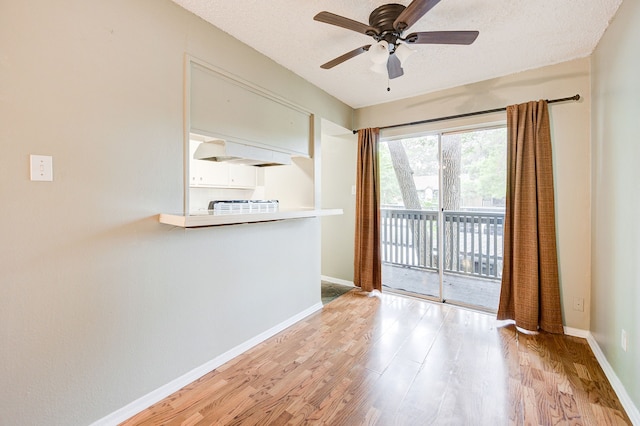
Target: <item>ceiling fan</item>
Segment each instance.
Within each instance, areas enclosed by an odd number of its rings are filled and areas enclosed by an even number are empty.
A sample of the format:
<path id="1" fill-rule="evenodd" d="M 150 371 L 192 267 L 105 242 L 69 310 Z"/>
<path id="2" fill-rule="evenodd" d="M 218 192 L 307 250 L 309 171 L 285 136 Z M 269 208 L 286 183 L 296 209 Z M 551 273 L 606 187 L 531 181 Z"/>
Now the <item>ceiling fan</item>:
<path id="1" fill-rule="evenodd" d="M 370 57 L 374 63 L 372 70 L 383 73 L 387 73 L 390 80 L 404 75 L 402 64 L 413 51 L 408 45 L 417 44 L 444 44 L 471 45 L 478 38 L 479 31 L 438 31 L 416 32 L 403 36 L 405 31 L 414 24 L 441 0 L 413 0 L 407 7 L 403 5 L 394 3 L 382 5 L 371 12 L 368 25 L 325 11 L 318 13 L 313 20 L 337 26 L 373 37 L 376 43 L 362 46 L 344 54 L 322 65 L 322 69 L 329 69 L 365 52 L 369 51 Z"/>

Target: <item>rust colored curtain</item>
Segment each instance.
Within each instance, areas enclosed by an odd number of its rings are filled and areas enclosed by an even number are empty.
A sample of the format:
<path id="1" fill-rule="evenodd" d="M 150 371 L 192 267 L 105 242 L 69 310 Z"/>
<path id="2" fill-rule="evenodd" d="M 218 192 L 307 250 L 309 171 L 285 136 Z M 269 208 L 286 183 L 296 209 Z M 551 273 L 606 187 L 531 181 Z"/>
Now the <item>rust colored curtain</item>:
<path id="1" fill-rule="evenodd" d="M 382 290 L 380 239 L 380 189 L 378 156 L 379 128 L 372 129 L 362 129 L 358 131 L 358 143 L 356 189 L 356 213 L 355 236 L 354 272 L 354 284 L 365 291 Z"/>
<path id="2" fill-rule="evenodd" d="M 507 107 L 508 148 L 507 153 L 507 189 L 504 228 L 504 258 L 500 300 L 497 318 L 501 320 L 514 320 L 516 325 L 530 331 L 542 330 L 553 333 L 563 333 L 557 259 L 551 140 L 547 101 L 542 100 Z"/>

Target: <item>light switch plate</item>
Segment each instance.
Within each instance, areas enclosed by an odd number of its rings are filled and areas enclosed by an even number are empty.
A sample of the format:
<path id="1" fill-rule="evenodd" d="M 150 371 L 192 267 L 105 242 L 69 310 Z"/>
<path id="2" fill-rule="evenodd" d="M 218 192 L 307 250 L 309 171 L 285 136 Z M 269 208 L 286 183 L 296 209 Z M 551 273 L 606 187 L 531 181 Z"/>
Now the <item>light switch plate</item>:
<path id="1" fill-rule="evenodd" d="M 30 155 L 30 165 L 31 181 L 53 181 L 53 177 L 52 156 L 34 155 Z"/>

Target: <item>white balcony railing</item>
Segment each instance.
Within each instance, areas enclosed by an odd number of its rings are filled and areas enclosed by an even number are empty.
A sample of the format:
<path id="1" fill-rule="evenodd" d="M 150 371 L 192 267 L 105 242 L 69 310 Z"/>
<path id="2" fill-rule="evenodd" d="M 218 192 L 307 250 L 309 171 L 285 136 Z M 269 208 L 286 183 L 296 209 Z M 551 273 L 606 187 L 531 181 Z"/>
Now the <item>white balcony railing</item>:
<path id="1" fill-rule="evenodd" d="M 504 216 L 503 212 L 448 211 L 443 213 L 443 270 L 448 272 L 492 279 L 500 279 L 502 272 L 503 226 Z M 386 263 L 417 268 L 437 270 L 439 266 L 438 259 L 438 211 L 387 209 L 381 209 L 381 231 L 382 261 Z"/>
<path id="2" fill-rule="evenodd" d="M 381 209 L 381 231 L 382 261 L 387 263 L 429 269 L 438 269 L 437 250 L 438 239 L 437 234 L 437 211 L 415 210 Z"/>

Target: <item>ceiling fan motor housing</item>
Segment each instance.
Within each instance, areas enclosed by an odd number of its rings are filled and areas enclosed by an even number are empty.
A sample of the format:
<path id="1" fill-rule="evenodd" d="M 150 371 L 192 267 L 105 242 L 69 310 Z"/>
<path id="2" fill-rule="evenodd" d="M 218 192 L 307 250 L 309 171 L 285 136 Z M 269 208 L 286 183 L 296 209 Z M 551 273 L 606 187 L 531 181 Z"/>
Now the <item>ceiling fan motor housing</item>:
<path id="1" fill-rule="evenodd" d="M 378 41 L 386 40 L 392 50 L 394 48 L 401 35 L 401 31 L 396 30 L 394 27 L 394 23 L 397 18 L 404 10 L 406 6 L 399 4 L 392 3 L 383 5 L 373 10 L 369 17 L 369 25 L 377 31 L 373 34 L 368 34 Z"/>

